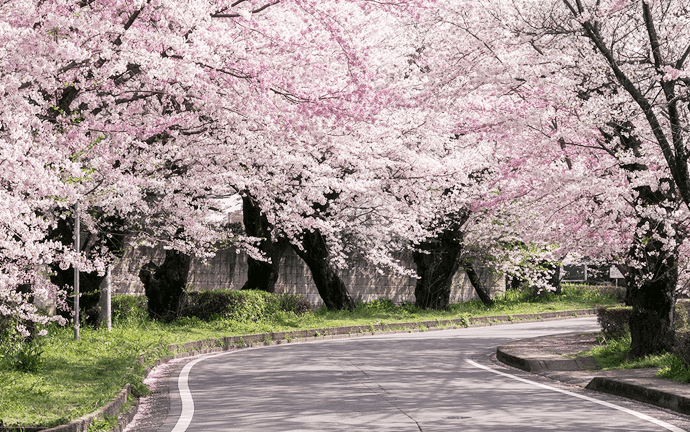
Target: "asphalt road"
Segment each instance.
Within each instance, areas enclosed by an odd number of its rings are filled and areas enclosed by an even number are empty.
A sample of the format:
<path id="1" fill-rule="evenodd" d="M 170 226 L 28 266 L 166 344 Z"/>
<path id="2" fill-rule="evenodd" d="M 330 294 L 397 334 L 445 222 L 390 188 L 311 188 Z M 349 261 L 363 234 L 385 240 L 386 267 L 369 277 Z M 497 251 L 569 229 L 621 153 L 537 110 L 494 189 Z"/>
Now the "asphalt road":
<path id="1" fill-rule="evenodd" d="M 286 344 L 200 357 L 186 364 L 175 378 L 182 390 L 172 393 L 168 417 L 159 430 L 168 432 L 205 431 L 411 431 L 622 431 L 680 431 L 690 429 L 671 414 L 645 405 L 575 388 L 567 387 L 492 363 L 488 356 L 497 346 L 513 340 L 558 333 L 598 330 L 595 318 L 564 320 L 431 332 L 387 335 L 296 344 Z"/>

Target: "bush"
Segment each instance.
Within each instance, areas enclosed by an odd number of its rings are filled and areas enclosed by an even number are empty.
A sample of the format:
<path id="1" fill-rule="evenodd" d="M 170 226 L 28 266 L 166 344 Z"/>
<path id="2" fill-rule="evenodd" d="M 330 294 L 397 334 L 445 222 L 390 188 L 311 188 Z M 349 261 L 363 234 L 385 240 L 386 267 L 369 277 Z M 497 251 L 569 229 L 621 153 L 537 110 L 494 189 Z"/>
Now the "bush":
<path id="1" fill-rule="evenodd" d="M 690 301 L 686 300 L 678 300 L 675 306 L 675 328 L 678 330 L 685 330 L 690 331 Z"/>
<path id="2" fill-rule="evenodd" d="M 111 299 L 111 311 L 113 324 L 119 323 L 122 324 L 128 322 L 142 322 L 148 320 L 147 304 L 148 300 L 146 296 L 132 295 L 114 295 Z"/>
<path id="3" fill-rule="evenodd" d="M 1 357 L 5 366 L 21 372 L 32 373 L 36 373 L 40 371 L 46 361 L 42 358 L 43 350 L 40 340 L 36 339 L 31 340 L 25 340 L 11 344 L 7 344 L 3 347 Z"/>
<path id="4" fill-rule="evenodd" d="M 404 301 L 401 305 L 402 308 L 404 312 L 411 314 L 415 314 L 420 312 L 420 309 L 412 302 Z M 451 305 L 451 309 L 452 309 L 454 305 Z"/>
<path id="5" fill-rule="evenodd" d="M 376 299 L 378 300 L 373 300 L 369 302 L 365 303 L 366 308 L 373 311 L 390 311 L 396 309 L 397 307 L 392 300 L 388 299 Z"/>
<path id="6" fill-rule="evenodd" d="M 563 284 L 563 294 L 568 297 L 580 299 L 587 302 L 598 303 L 611 303 L 609 302 L 624 303 L 626 292 L 626 287 L 618 287 L 610 285 L 596 285 L 574 284 Z"/>
<path id="7" fill-rule="evenodd" d="M 686 366 L 690 367 L 690 301 L 677 301 L 675 308 L 675 325 L 676 329 L 675 340 L 675 351 L 683 361 Z"/>
<path id="8" fill-rule="evenodd" d="M 629 307 L 622 307 L 610 308 L 602 307 L 597 310 L 597 314 L 598 322 L 602 328 L 602 331 L 605 338 L 609 340 L 619 339 L 626 335 L 630 332 L 628 323 L 633 309 Z"/>
<path id="9" fill-rule="evenodd" d="M 617 302 L 622 303 L 625 301 L 626 293 L 626 288 L 621 286 L 605 285 L 598 285 L 592 287 L 597 294 L 601 297 L 606 298 L 614 298 Z"/>
<path id="10" fill-rule="evenodd" d="M 287 293 L 285 294 L 281 294 L 277 296 L 280 304 L 279 309 L 286 312 L 293 312 L 297 315 L 303 314 L 312 310 L 312 305 L 304 294 L 291 294 Z"/>
<path id="11" fill-rule="evenodd" d="M 680 331 L 676 333 L 676 345 L 675 349 L 676 353 L 680 356 L 685 364 L 690 368 L 690 331 Z"/>
<path id="12" fill-rule="evenodd" d="M 312 306 L 305 296 L 300 294 L 285 294 L 277 295 L 257 290 L 215 290 L 213 291 L 199 291 L 186 293 L 182 301 L 180 316 L 185 317 L 195 317 L 205 321 L 221 318 L 226 318 L 242 322 L 257 321 L 268 318 L 277 311 L 293 312 L 299 315 L 311 310 Z"/>

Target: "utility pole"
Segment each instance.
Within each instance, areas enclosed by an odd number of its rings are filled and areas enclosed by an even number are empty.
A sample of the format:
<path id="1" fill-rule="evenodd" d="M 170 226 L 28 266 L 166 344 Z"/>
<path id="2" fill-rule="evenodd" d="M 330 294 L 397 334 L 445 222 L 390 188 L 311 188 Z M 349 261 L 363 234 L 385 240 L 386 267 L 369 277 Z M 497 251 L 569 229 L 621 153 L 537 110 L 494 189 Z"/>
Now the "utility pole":
<path id="1" fill-rule="evenodd" d="M 79 270 L 78 261 L 74 265 L 74 308 L 75 312 L 74 319 L 74 334 L 75 340 L 79 340 L 79 295 L 80 297 L 79 288 Z M 78 260 L 80 252 L 80 227 L 79 206 L 79 202 L 77 201 L 74 207 L 75 215 L 74 238 L 74 248 L 76 252 Z"/>
<path id="2" fill-rule="evenodd" d="M 111 307 L 112 291 L 112 281 L 111 266 L 109 265 L 107 269 L 106 284 L 107 285 L 106 290 L 106 308 L 107 330 L 110 332 L 112 328 L 112 311 Z"/>

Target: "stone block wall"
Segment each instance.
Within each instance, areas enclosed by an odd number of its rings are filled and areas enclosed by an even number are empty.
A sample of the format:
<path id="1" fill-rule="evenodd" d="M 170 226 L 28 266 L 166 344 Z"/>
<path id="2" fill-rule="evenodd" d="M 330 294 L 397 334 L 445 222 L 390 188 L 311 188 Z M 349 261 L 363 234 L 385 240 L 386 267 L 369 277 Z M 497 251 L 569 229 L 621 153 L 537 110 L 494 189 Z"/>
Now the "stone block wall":
<path id="1" fill-rule="evenodd" d="M 392 274 L 382 274 L 374 267 L 364 262 L 338 272 L 353 298 L 368 301 L 384 298 L 399 303 L 405 301 L 414 302 L 414 290 L 416 278 Z M 194 259 L 190 271 L 190 285 L 192 290 L 241 289 L 246 280 L 247 264 L 247 254 L 234 248 L 219 251 L 214 258 L 204 262 Z M 162 248 L 138 247 L 127 252 L 123 258 L 114 267 L 112 273 L 114 293 L 127 294 L 143 294 L 143 284 L 139 281 L 138 274 L 142 266 L 150 260 L 157 264 L 161 264 L 165 255 Z M 276 293 L 303 293 L 315 306 L 322 303 L 312 279 L 308 266 L 288 247 L 281 260 L 280 273 L 276 286 Z M 463 302 L 478 298 L 465 273 L 462 269 L 454 276 L 450 302 Z M 480 274 L 485 285 L 490 287 L 491 296 L 505 292 L 504 276 L 485 268 Z M 402 264 L 409 268 L 415 268 L 411 255 L 403 253 L 400 257 Z"/>

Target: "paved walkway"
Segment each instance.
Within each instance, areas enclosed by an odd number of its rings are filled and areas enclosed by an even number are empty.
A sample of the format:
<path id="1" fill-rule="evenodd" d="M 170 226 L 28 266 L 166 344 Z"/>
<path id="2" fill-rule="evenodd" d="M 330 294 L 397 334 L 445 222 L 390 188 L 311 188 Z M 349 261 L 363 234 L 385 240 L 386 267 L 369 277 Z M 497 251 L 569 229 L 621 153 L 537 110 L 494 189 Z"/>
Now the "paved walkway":
<path id="1" fill-rule="evenodd" d="M 529 372 L 536 373 L 554 380 L 632 399 L 669 409 L 690 416 L 690 384 L 655 377 L 657 368 L 602 371 L 596 369 L 596 364 L 592 358 L 580 358 L 576 359 L 567 357 L 589 349 L 597 343 L 595 333 L 546 336 L 523 340 L 497 347 L 496 357 L 500 361 L 509 365 Z"/>

